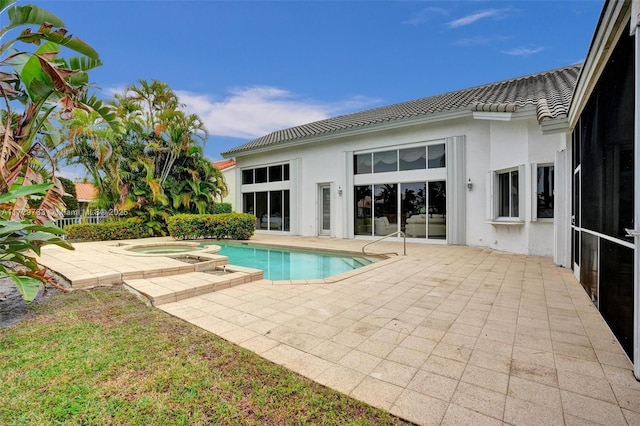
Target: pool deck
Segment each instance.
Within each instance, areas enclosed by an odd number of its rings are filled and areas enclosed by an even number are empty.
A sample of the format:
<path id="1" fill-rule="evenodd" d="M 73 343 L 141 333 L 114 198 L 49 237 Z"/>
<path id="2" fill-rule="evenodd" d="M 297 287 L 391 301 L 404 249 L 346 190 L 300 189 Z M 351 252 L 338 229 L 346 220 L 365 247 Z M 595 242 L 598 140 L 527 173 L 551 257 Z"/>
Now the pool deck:
<path id="1" fill-rule="evenodd" d="M 326 280 L 283 282 L 262 280 L 249 270 L 227 285 L 197 284 L 206 278 L 178 260 L 161 257 L 129 257 L 108 252 L 109 242 L 76 244 L 74 253 L 55 247 L 44 247 L 41 262 L 66 277 L 77 287 L 123 283 L 144 293 L 145 285 L 153 284 L 183 296 L 158 300 L 157 307 L 320 383 L 421 425 L 511 424 L 516 425 L 564 424 L 640 425 L 640 384 L 633 376 L 632 365 L 570 269 L 556 267 L 550 258 L 519 255 L 472 247 L 418 244 L 407 244 L 407 254 Z M 359 252 L 365 241 L 257 234 L 251 242 L 286 246 Z M 401 242 L 382 242 L 371 246 L 371 251 L 402 252 Z"/>

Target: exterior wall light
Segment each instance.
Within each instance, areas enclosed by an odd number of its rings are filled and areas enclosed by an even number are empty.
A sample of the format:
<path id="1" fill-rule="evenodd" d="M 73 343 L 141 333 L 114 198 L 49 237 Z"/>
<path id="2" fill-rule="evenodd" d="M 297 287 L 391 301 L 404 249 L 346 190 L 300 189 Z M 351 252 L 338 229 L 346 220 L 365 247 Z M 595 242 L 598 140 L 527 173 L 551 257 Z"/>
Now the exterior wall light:
<path id="1" fill-rule="evenodd" d="M 469 191 L 472 190 L 473 186 L 473 184 L 470 178 L 468 178 L 467 185 L 467 187 Z"/>

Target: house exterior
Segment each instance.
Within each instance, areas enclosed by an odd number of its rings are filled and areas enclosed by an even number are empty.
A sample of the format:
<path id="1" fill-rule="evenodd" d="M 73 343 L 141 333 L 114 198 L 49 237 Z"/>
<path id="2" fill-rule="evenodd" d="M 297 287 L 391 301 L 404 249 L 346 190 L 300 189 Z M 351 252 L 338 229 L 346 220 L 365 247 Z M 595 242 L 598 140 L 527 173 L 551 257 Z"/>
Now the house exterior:
<path id="1" fill-rule="evenodd" d="M 556 153 L 565 149 L 570 141 L 566 117 L 579 66 L 563 68 L 338 117 L 274 132 L 222 154 L 236 159 L 236 205 L 239 210 L 256 214 L 259 232 L 279 232 L 305 236 L 325 235 L 330 237 L 371 239 L 402 230 L 410 240 L 446 244 L 484 246 L 517 253 L 553 256 L 555 235 L 554 218 L 559 210 L 558 201 L 568 199 L 570 182 L 554 180 Z M 570 265 L 570 257 L 560 260 Z"/>
<path id="2" fill-rule="evenodd" d="M 465 244 L 524 254 L 552 256 L 556 264 L 572 269 L 633 363 L 635 376 L 640 380 L 640 162 L 639 158 L 640 124 L 640 0 L 606 1 L 584 64 L 557 69 L 426 98 L 337 117 L 274 132 L 222 153 L 236 159 L 236 207 L 257 216 L 258 231 L 339 238 L 371 239 L 401 231 L 412 241 L 439 244 Z"/>
<path id="3" fill-rule="evenodd" d="M 221 200 L 224 202 L 230 203 L 232 207 L 233 211 L 236 211 L 235 194 L 236 190 L 236 161 L 232 159 L 226 159 L 224 160 L 216 161 L 212 163 L 222 174 L 227 185 L 228 189 L 228 194 Z"/>

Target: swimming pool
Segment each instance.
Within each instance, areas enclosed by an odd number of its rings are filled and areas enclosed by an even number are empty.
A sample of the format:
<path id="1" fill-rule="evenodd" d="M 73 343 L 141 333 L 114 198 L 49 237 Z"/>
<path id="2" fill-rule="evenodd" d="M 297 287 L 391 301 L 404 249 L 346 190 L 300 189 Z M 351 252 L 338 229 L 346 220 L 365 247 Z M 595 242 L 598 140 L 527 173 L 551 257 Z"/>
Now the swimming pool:
<path id="1" fill-rule="evenodd" d="M 264 279 L 277 280 L 291 280 L 320 279 L 352 270 L 375 262 L 369 258 L 328 253 L 259 246 L 253 246 L 246 244 L 235 244 L 215 242 L 221 249 L 217 254 L 227 256 L 229 264 L 264 270 Z"/>

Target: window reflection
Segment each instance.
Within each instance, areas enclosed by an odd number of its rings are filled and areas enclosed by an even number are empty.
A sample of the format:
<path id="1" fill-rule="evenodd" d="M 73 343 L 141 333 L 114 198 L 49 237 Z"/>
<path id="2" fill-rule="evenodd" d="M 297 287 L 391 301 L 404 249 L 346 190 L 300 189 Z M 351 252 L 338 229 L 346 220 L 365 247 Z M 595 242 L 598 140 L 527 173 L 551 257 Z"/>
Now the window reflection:
<path id="1" fill-rule="evenodd" d="M 426 151 L 425 147 L 419 147 L 417 148 L 401 149 L 399 152 L 399 167 L 401 171 L 407 170 L 426 169 Z"/>
<path id="2" fill-rule="evenodd" d="M 371 152 L 366 154 L 358 154 L 354 156 L 354 170 L 355 174 L 367 174 L 372 172 L 372 156 Z"/>
<path id="3" fill-rule="evenodd" d="M 355 224 L 355 229 L 354 231 L 355 235 L 372 235 L 372 190 L 370 185 L 364 186 L 356 186 L 354 189 L 354 202 Z"/>
<path id="4" fill-rule="evenodd" d="M 373 153 L 373 165 L 374 173 L 389 172 L 398 171 L 397 158 L 397 150 L 390 151 L 378 152 Z"/>
<path id="5" fill-rule="evenodd" d="M 414 238 L 426 238 L 427 232 L 426 191 L 426 182 L 414 182 L 412 183 L 405 183 L 401 184 L 402 215 L 401 230 L 405 232 L 407 237 Z"/>
<path id="6" fill-rule="evenodd" d="M 435 239 L 446 239 L 446 182 L 444 181 L 428 182 L 429 199 L 428 222 L 428 237 Z"/>
<path id="7" fill-rule="evenodd" d="M 397 191 L 397 184 L 383 184 L 379 185 L 374 185 L 374 235 L 387 235 L 398 230 L 398 214 Z"/>
<path id="8" fill-rule="evenodd" d="M 439 144 L 437 145 L 432 145 L 428 146 L 428 169 L 437 168 L 441 168 L 446 167 L 445 150 L 445 144 Z"/>

